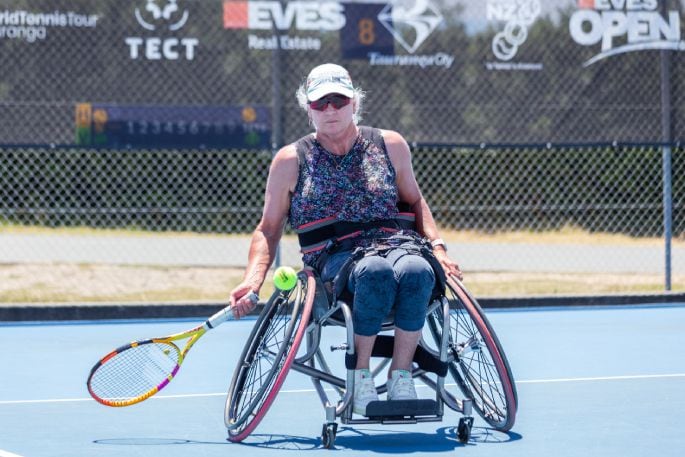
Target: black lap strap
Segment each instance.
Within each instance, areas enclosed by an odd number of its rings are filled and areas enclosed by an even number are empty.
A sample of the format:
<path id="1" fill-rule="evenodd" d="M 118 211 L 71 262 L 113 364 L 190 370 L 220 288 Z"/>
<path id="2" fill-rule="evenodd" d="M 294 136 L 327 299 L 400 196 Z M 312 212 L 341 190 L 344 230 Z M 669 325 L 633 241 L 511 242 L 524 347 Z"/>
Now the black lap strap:
<path id="1" fill-rule="evenodd" d="M 332 240 L 339 240 L 356 233 L 360 234 L 366 231 L 377 228 L 384 228 L 392 230 L 414 229 L 415 223 L 415 219 L 413 213 L 401 213 L 396 218 L 379 220 L 364 222 L 340 221 L 333 218 L 329 218 L 314 222 L 294 229 L 298 236 L 299 243 L 302 251 L 306 252 L 325 247 L 328 242 Z"/>

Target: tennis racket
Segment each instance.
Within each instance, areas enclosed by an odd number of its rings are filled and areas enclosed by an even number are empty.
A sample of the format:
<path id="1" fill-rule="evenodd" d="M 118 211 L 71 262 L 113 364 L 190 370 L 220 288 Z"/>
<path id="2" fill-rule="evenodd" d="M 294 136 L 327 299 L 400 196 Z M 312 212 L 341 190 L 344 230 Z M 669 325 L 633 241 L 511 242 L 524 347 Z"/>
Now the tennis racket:
<path id="1" fill-rule="evenodd" d="M 114 407 L 130 406 L 145 400 L 165 388 L 178 372 L 187 354 L 194 344 L 207 332 L 233 317 L 230 305 L 211 316 L 203 324 L 183 332 L 163 337 L 136 341 L 117 348 L 103 357 L 93 366 L 87 381 L 87 387 L 90 394 L 95 400 L 104 405 Z M 254 291 L 249 297 L 255 304 L 259 300 Z M 173 342 L 187 341 L 182 350 Z"/>

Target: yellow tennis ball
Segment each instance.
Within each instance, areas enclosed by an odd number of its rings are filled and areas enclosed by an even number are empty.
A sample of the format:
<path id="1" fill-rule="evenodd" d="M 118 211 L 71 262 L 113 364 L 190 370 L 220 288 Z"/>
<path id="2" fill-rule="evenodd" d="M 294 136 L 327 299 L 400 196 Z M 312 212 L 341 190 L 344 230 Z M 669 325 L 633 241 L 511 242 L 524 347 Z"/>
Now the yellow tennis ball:
<path id="1" fill-rule="evenodd" d="M 275 270 L 273 279 L 275 287 L 281 290 L 286 291 L 290 290 L 294 288 L 297 282 L 297 275 L 296 271 L 292 268 L 287 266 L 281 266 Z"/>

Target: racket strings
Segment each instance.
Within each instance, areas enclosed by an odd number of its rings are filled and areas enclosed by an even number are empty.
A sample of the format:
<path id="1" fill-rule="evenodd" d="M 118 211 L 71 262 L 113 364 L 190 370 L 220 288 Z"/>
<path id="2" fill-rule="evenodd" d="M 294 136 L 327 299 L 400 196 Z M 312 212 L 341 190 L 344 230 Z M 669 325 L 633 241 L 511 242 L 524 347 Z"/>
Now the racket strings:
<path id="1" fill-rule="evenodd" d="M 91 379 L 90 385 L 94 394 L 100 398 L 113 401 L 124 401 L 139 397 L 156 388 L 163 383 L 178 365 L 180 353 L 177 347 L 171 343 L 151 343 L 131 347 L 117 354 L 98 368 Z"/>

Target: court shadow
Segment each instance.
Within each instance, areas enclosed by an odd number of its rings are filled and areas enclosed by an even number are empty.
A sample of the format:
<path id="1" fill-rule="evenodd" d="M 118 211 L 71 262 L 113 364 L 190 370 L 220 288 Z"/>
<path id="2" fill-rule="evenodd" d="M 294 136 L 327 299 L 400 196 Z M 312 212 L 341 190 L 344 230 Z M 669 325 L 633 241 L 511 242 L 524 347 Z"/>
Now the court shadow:
<path id="1" fill-rule="evenodd" d="M 110 445 L 131 446 L 154 446 L 177 445 L 208 444 L 219 444 L 224 445 L 228 442 L 220 441 L 200 441 L 184 439 L 149 437 L 136 437 L 134 438 L 110 438 L 93 440 L 93 443 L 98 444 Z"/>
<path id="2" fill-rule="evenodd" d="M 338 430 L 335 446 L 336 449 L 363 450 L 372 450 L 379 453 L 435 452 L 444 452 L 467 446 L 473 446 L 482 444 L 505 443 L 520 440 L 523 436 L 512 432 L 503 433 L 490 428 L 480 427 L 473 427 L 471 438 L 468 443 L 462 443 L 458 440 L 456 426 L 439 428 L 434 433 L 425 433 L 409 432 L 405 430 L 396 431 L 385 428 L 355 428 L 342 426 Z M 298 451 L 319 449 L 323 446 L 320 437 L 303 437 L 279 434 L 254 434 L 240 444 L 246 446 L 282 450 L 293 450 Z"/>
<path id="3" fill-rule="evenodd" d="M 480 443 L 484 444 L 513 442 L 523 439 L 522 435 L 514 432 L 501 432 L 491 428 L 483 427 L 473 427 L 471 436 L 469 443 L 479 444 Z M 456 433 L 456 427 L 453 432 Z"/>
<path id="4" fill-rule="evenodd" d="M 405 430 L 339 427 L 335 444 L 335 449 L 364 450 L 371 450 L 378 453 L 444 452 L 467 446 L 513 442 L 522 439 L 522 435 L 512 432 L 501 432 L 485 427 L 473 427 L 469 443 L 461 443 L 457 438 L 456 426 L 437 428 L 433 433 L 409 432 Z M 225 441 L 202 441 L 185 439 L 150 437 L 100 439 L 92 441 L 96 444 L 130 446 L 201 445 L 235 445 L 286 451 L 303 451 L 320 449 L 322 445 L 320 437 L 307 437 L 279 434 L 261 434 L 255 433 L 242 443 L 236 444 Z"/>
<path id="5" fill-rule="evenodd" d="M 257 447 L 269 448 L 277 450 L 288 450 L 301 451 L 311 449 L 317 449 L 320 445 L 320 439 L 316 438 L 309 438 L 286 435 L 253 434 L 245 442 L 238 444 L 229 442 L 228 440 L 218 441 L 204 441 L 184 439 L 151 437 L 119 438 L 97 439 L 92 442 L 96 444 L 126 446 L 157 446 L 180 445 L 243 445 Z"/>
<path id="6" fill-rule="evenodd" d="M 456 430 L 452 427 L 445 427 L 437 429 L 433 432 L 412 432 L 404 430 L 373 429 L 353 428 L 345 427 L 339 430 L 335 445 L 336 449 L 363 450 L 372 450 L 377 453 L 383 453 L 442 452 L 451 451 L 467 445 L 458 441 L 456 437 Z"/>
<path id="7" fill-rule="evenodd" d="M 403 431 L 390 432 L 379 429 L 358 429 L 344 428 L 339 431 L 335 444 L 336 448 L 356 450 L 370 450 L 381 453 L 432 452 L 444 452 L 457 449 L 461 447 L 495 443 L 504 443 L 516 441 L 523 437 L 519 434 L 511 432 L 503 433 L 490 428 L 480 427 L 473 427 L 469 442 L 463 443 L 457 439 L 457 426 L 437 428 L 434 433 L 419 433 Z M 340 432 L 352 432 L 349 434 Z"/>
<path id="8" fill-rule="evenodd" d="M 380 453 L 433 452 L 445 452 L 463 446 L 458 440 L 450 438 L 441 433 L 415 433 L 404 431 L 392 431 L 376 429 L 365 429 L 341 427 L 338 431 L 334 449 L 345 450 L 370 450 Z M 282 451 L 292 450 L 297 451 L 316 450 L 322 448 L 322 441 L 320 437 L 314 437 L 310 438 L 286 435 L 268 435 L 254 434 L 240 444 L 244 446 L 265 448 Z"/>
<path id="9" fill-rule="evenodd" d="M 321 439 L 317 437 L 306 437 L 278 434 L 259 434 L 255 433 L 250 435 L 246 440 L 239 444 L 250 447 L 265 448 L 286 451 L 298 451 L 313 450 L 319 448 L 321 444 Z"/>

